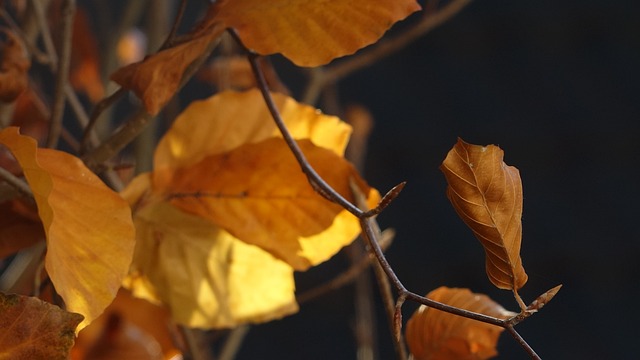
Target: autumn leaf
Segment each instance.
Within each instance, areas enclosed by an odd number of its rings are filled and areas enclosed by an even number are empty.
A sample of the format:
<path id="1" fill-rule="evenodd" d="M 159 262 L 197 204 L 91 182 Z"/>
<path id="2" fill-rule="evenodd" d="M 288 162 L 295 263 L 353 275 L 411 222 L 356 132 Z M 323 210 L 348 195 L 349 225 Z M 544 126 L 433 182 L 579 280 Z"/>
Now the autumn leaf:
<path id="1" fill-rule="evenodd" d="M 25 48 L 21 40 L 12 32 L 4 28 L 0 28 L 0 33 L 2 37 L 0 41 L 0 101 L 7 102 L 13 102 L 28 86 L 28 76 L 27 72 L 31 64 Z"/>
<path id="2" fill-rule="evenodd" d="M 158 145 L 154 159 L 154 171 L 137 177 L 122 193 L 133 207 L 138 239 L 131 273 L 125 284 L 136 296 L 166 304 L 177 322 L 194 327 L 212 328 L 236 326 L 241 323 L 269 321 L 297 311 L 292 266 L 277 257 L 294 259 L 303 268 L 328 258 L 355 238 L 360 229 L 357 219 L 314 193 L 298 166 L 281 157 L 291 157 L 273 123 L 259 92 L 253 90 L 244 93 L 226 92 L 205 100 L 192 103 L 177 119 Z M 196 211 L 191 205 L 174 201 L 187 198 L 198 199 L 198 194 L 218 190 L 210 188 L 209 182 L 216 183 L 221 176 L 206 173 L 208 166 L 217 166 L 227 173 L 226 179 L 250 190 L 275 194 L 273 190 L 308 196 L 310 202 L 323 202 L 318 209 L 325 229 L 312 222 L 302 230 L 291 227 L 277 214 L 269 214 L 260 224 L 273 220 L 289 240 L 296 238 L 294 231 L 301 231 L 296 241 L 279 245 L 299 250 L 273 256 L 279 234 L 273 234 L 267 250 L 231 233 L 245 234 L 257 219 L 247 218 L 245 223 L 235 214 L 218 224 L 209 213 Z M 304 139 L 304 148 L 311 156 L 338 168 L 347 169 L 342 175 L 348 183 L 350 167 L 341 157 L 351 129 L 337 118 L 324 115 L 285 96 L 273 94 L 285 120 L 295 138 Z M 273 162 L 270 158 L 288 163 L 295 175 L 285 172 L 277 189 L 255 187 L 263 173 Z M 379 200 L 379 194 L 359 180 L 359 184 L 373 206 Z M 272 200 L 248 197 L 248 202 L 256 204 L 258 211 Z M 302 208 L 293 207 L 287 217 L 305 218 Z M 305 203 L 303 198 L 275 199 L 286 206 L 286 201 Z M 234 167 L 225 167 L 225 158 L 233 158 Z M 280 173 L 279 168 L 271 168 L 270 173 Z M 277 151 L 267 156 L 260 151 Z M 246 155 L 265 157 L 260 160 Z M 175 196 L 179 192 L 186 196 Z"/>
<path id="3" fill-rule="evenodd" d="M 151 186 L 150 174 L 143 174 L 134 179 L 123 192 L 123 196 L 129 200 L 136 208 L 134 219 L 138 238 L 131 274 L 125 281 L 125 285 L 137 297 L 168 306 L 175 321 L 191 327 L 206 328 L 218 328 L 233 327 L 245 322 L 263 322 L 279 318 L 297 311 L 294 293 L 295 288 L 292 268 L 256 246 L 248 245 L 206 220 L 183 212 L 157 197 L 150 196 L 148 190 Z"/>
<path id="4" fill-rule="evenodd" d="M 483 146 L 468 144 L 459 138 L 457 143 L 448 154 L 441 167 L 448 183 L 447 195 L 457 213 L 470 228 L 484 247 L 486 255 L 486 272 L 491 282 L 497 287 L 503 289 L 518 290 L 525 284 L 528 278 L 522 265 L 520 254 L 522 227 L 521 223 L 523 198 L 521 181 L 519 171 L 514 167 L 506 165 L 503 161 L 503 151 L 495 145 Z"/>
<path id="5" fill-rule="evenodd" d="M 171 180 L 157 171 L 165 168 L 173 170 L 195 164 L 208 156 L 228 152 L 244 144 L 255 143 L 274 137 L 281 137 L 280 132 L 272 120 L 261 94 L 256 88 L 245 92 L 225 91 L 204 100 L 192 102 L 175 120 L 171 128 L 160 141 L 156 149 L 154 160 L 154 186 L 161 188 Z M 313 107 L 301 104 L 288 96 L 272 93 L 274 101 L 280 112 L 285 124 L 295 139 L 309 138 L 316 145 L 331 150 L 338 155 L 343 156 L 352 128 L 337 117 L 323 114 Z"/>
<path id="6" fill-rule="evenodd" d="M 152 115 L 156 115 L 172 97 L 178 89 L 185 71 L 195 60 L 201 56 L 210 44 L 218 39 L 224 29 L 217 24 L 195 30 L 189 35 L 190 39 L 177 45 L 160 51 L 149 56 L 141 62 L 134 63 L 121 68 L 111 75 L 111 79 L 123 87 L 132 90 L 143 101 L 146 111 Z"/>
<path id="7" fill-rule="evenodd" d="M 409 348 L 416 360 L 466 360 L 487 359 L 497 355 L 496 346 L 500 334 L 504 329 L 500 327 L 440 311 L 423 305 L 412 315 L 406 326 L 406 337 Z M 511 317 L 517 314 L 508 311 L 485 295 L 473 293 L 467 289 L 441 287 L 429 293 L 425 297 L 448 305 L 502 319 Z"/>
<path id="8" fill-rule="evenodd" d="M 299 66 L 317 66 L 325 64 L 336 58 L 354 53 L 359 49 L 375 42 L 396 22 L 403 19 L 421 8 L 415 0 L 347 0 L 335 1 L 313 0 L 274 0 L 268 1 L 250 0 L 217 1 L 215 18 L 229 28 L 234 28 L 246 46 L 260 54 L 265 55 L 280 53 Z"/>
<path id="9" fill-rule="evenodd" d="M 65 311 L 56 306 L 33 297 L 0 293 L 0 359 L 24 360 L 41 359 L 63 360 L 68 358 L 70 350 L 74 343 L 76 326 L 83 320 L 81 315 Z"/>
<path id="10" fill-rule="evenodd" d="M 77 158 L 69 154 L 55 150 L 37 148 L 35 140 L 19 134 L 17 127 L 10 127 L 0 131 L 0 143 L 8 147 L 22 167 L 26 178 L 33 192 L 39 215 L 44 227 L 47 239 L 47 252 L 45 260 L 45 267 L 57 291 L 64 300 L 68 310 L 82 314 L 85 318 L 78 328 L 81 329 L 97 317 L 114 298 L 130 265 L 134 246 L 134 231 L 129 206 L 120 196 L 111 190 Z"/>
<path id="11" fill-rule="evenodd" d="M 282 138 L 271 138 L 256 144 L 244 145 L 230 152 L 211 156 L 188 168 L 176 171 L 168 196 L 171 203 L 182 210 L 212 221 L 247 243 L 259 246 L 285 261 L 297 270 L 305 270 L 310 266 L 323 262 L 353 240 L 361 232 L 357 219 L 337 205 L 329 202 L 313 190 L 287 145 Z M 349 200 L 353 201 L 349 186 L 349 179 L 353 178 L 357 182 L 363 193 L 369 195 L 369 206 L 374 207 L 379 199 L 371 194 L 371 190 L 348 162 L 329 150 L 314 145 L 308 140 L 300 140 L 298 144 L 313 167 L 327 183 Z"/>

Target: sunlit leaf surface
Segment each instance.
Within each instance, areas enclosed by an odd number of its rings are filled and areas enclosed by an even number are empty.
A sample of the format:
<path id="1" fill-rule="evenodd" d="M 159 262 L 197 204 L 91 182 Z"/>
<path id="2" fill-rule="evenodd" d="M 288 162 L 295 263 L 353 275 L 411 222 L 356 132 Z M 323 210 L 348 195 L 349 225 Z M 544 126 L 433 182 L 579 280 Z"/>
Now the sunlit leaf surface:
<path id="1" fill-rule="evenodd" d="M 281 53 L 296 64 L 302 66 L 316 66 L 325 64 L 338 57 L 351 54 L 359 49 L 377 41 L 393 24 L 421 8 L 415 0 L 336 0 L 332 1 L 316 0 L 227 0 L 218 2 L 217 7 L 216 19 L 228 27 L 234 28 L 247 47 L 263 55 Z"/>
<path id="2" fill-rule="evenodd" d="M 11 127 L 0 131 L 0 143 L 8 147 L 21 165 L 25 176 L 33 192 L 47 238 L 47 252 L 45 260 L 45 267 L 57 291 L 64 300 L 68 310 L 82 314 L 85 318 L 79 326 L 80 330 L 98 316 L 113 299 L 131 263 L 135 238 L 130 209 L 126 201 L 110 189 L 77 158 L 67 153 L 49 149 L 37 149 L 35 140 L 19 134 L 17 128 Z"/>

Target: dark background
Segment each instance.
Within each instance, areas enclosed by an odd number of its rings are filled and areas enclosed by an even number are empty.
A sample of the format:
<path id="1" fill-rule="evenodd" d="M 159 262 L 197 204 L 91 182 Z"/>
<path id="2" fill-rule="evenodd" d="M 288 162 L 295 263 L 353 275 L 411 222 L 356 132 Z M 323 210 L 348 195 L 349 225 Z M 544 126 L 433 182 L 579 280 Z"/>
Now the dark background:
<path id="1" fill-rule="evenodd" d="M 637 307 L 640 243 L 638 224 L 640 148 L 640 135 L 638 97 L 640 93 L 640 4 L 632 1 L 474 1 L 463 12 L 406 49 L 339 83 L 342 104 L 360 103 L 372 110 L 377 124 L 371 137 L 365 176 L 382 193 L 403 180 L 409 182 L 399 199 L 378 218 L 383 227 L 394 227 L 398 234 L 387 256 L 407 288 L 425 294 L 439 286 L 464 287 L 487 294 L 511 310 L 518 308 L 510 293 L 493 287 L 484 274 L 484 252 L 476 239 L 457 216 L 445 196 L 445 180 L 438 167 L 458 136 L 471 143 L 500 145 L 505 152 L 505 162 L 520 168 L 524 189 L 524 202 L 522 259 L 530 280 L 520 292 L 527 303 L 560 282 L 565 286 L 546 308 L 516 328 L 544 359 L 632 359 L 637 357 Z M 305 305 L 296 316 L 251 328 L 238 359 L 354 359 L 352 288 L 346 288 Z M 299 288 L 306 289 L 347 264 L 341 255 L 329 263 L 300 276 Z M 500 359 L 527 359 L 527 354 L 505 333 L 499 343 Z M 380 310 L 379 345 L 382 360 L 394 357 L 385 319 Z M 276 58 L 286 82 L 295 90 L 299 73 Z M 416 306 L 408 303 L 403 314 L 407 320 Z M 415 14 L 406 21 L 415 21 Z"/>

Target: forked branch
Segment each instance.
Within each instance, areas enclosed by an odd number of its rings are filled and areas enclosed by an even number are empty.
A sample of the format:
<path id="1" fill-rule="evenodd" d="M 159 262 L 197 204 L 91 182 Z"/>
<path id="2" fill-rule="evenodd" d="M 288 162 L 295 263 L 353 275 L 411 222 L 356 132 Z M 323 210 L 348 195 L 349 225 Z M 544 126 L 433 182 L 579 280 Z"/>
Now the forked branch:
<path id="1" fill-rule="evenodd" d="M 506 328 L 510 333 L 533 359 L 540 359 L 535 352 L 513 327 L 512 323 L 502 319 L 466 310 L 435 301 L 407 290 L 398 277 L 387 260 L 379 244 L 378 235 L 375 230 L 377 223 L 373 216 L 377 214 L 395 198 L 404 184 L 391 190 L 380 203 L 378 211 L 363 211 L 346 199 L 321 178 L 309 163 L 293 137 L 287 128 L 272 97 L 261 68 L 258 63 L 259 55 L 248 50 L 242 43 L 241 39 L 233 30 L 229 30 L 232 35 L 246 51 L 258 86 L 262 94 L 267 107 L 274 121 L 299 164 L 302 170 L 307 176 L 311 185 L 317 192 L 330 201 L 338 204 L 358 218 L 360 221 L 363 237 L 390 281 L 396 289 L 398 296 L 398 301 L 395 309 L 400 309 L 406 299 L 449 313 Z M 401 320 L 399 316 L 394 327 L 397 336 L 401 329 Z"/>

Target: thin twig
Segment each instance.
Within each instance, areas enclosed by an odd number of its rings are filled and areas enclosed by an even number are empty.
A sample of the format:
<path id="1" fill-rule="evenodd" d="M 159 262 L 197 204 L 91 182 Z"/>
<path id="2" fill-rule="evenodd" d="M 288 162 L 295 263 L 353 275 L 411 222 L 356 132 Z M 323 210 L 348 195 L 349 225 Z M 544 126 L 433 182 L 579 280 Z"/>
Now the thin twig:
<path id="1" fill-rule="evenodd" d="M 350 283 L 370 265 L 376 260 L 366 255 L 355 262 L 348 269 L 327 282 L 306 291 L 296 296 L 296 301 L 300 304 L 313 300 L 325 294 L 338 289 Z M 391 230 L 387 229 L 382 234 L 380 238 L 380 245 L 384 252 L 391 244 L 395 233 Z"/>
<path id="2" fill-rule="evenodd" d="M 524 339 L 515 329 L 512 325 L 509 325 L 504 328 L 510 333 L 510 334 L 525 350 L 529 355 L 531 359 L 537 360 L 541 360 L 540 356 L 535 352 L 535 351 Z"/>
<path id="3" fill-rule="evenodd" d="M 61 20 L 60 49 L 59 58 L 57 64 L 54 94 L 54 98 L 52 106 L 47 143 L 47 147 L 52 148 L 56 148 L 62 129 L 62 123 L 65 105 L 65 86 L 68 80 L 71 54 L 73 21 L 76 7 L 75 0 L 64 0 L 61 7 Z"/>
<path id="4" fill-rule="evenodd" d="M 50 61 L 49 63 L 51 68 L 57 68 L 58 59 L 55 48 L 54 42 L 46 20 L 44 7 L 45 3 L 39 0 L 32 0 L 31 2 L 42 37 L 46 52 L 48 56 Z"/>
<path id="5" fill-rule="evenodd" d="M 187 2 L 186 0 L 181 0 L 179 8 L 173 23 L 172 27 L 163 44 L 161 45 L 160 50 L 163 50 L 169 48 L 173 45 L 173 42 L 177 33 L 178 28 L 182 19 L 186 8 Z"/>
<path id="6" fill-rule="evenodd" d="M 381 40 L 374 46 L 366 50 L 333 65 L 325 67 L 321 70 L 312 70 L 310 80 L 302 98 L 305 103 L 314 105 L 323 88 L 328 84 L 336 82 L 352 73 L 371 65 L 383 58 L 392 54 L 405 47 L 425 34 L 443 24 L 458 13 L 473 0 L 454 0 L 436 12 L 428 16 L 423 17 L 419 22 L 412 26 L 407 30 L 393 37 Z"/>
<path id="7" fill-rule="evenodd" d="M 233 360 L 239 349 L 245 337 L 250 329 L 250 326 L 245 324 L 246 325 L 241 325 L 231 330 L 230 334 L 228 336 L 220 353 L 217 358 L 217 360 Z"/>
<path id="8" fill-rule="evenodd" d="M 22 41 L 25 45 L 29 53 L 33 59 L 40 63 L 44 65 L 48 65 L 51 61 L 48 55 L 41 51 L 35 46 L 33 45 L 24 32 L 16 23 L 9 14 L 3 7 L 0 7 L 0 15 L 3 19 L 9 26 L 12 30 Z"/>
<path id="9" fill-rule="evenodd" d="M 153 117 L 145 111 L 142 106 L 122 127 L 107 140 L 97 147 L 83 156 L 82 159 L 89 168 L 95 170 L 103 168 L 102 164 L 107 160 L 119 153 L 123 148 L 139 135 L 142 130 L 144 130 Z M 213 41 L 207 47 L 200 57 L 190 64 L 184 72 L 180 83 L 178 87 L 178 91 L 190 80 L 206 60 L 217 45 L 219 41 Z"/>
<path id="10" fill-rule="evenodd" d="M 347 200 L 324 181 L 309 164 L 304 154 L 286 127 L 272 98 L 270 93 L 263 73 L 257 60 L 259 56 L 250 52 L 248 57 L 256 79 L 256 81 L 270 112 L 285 141 L 290 148 L 308 179 L 316 192 L 339 205 L 359 218 L 363 212 Z M 241 43 L 239 37 L 237 42 Z"/>
<path id="11" fill-rule="evenodd" d="M 0 178 L 10 185 L 22 195 L 29 198 L 33 198 L 33 194 L 28 184 L 24 181 L 20 179 L 4 168 L 0 167 Z"/>
<path id="12" fill-rule="evenodd" d="M 127 93 L 127 90 L 123 88 L 119 88 L 119 89 L 109 96 L 103 99 L 95 105 L 90 117 L 87 123 L 84 128 L 84 132 L 81 141 L 81 146 L 80 155 L 86 153 L 89 148 L 90 140 L 94 129 L 100 116 L 104 111 L 110 107 Z"/>

